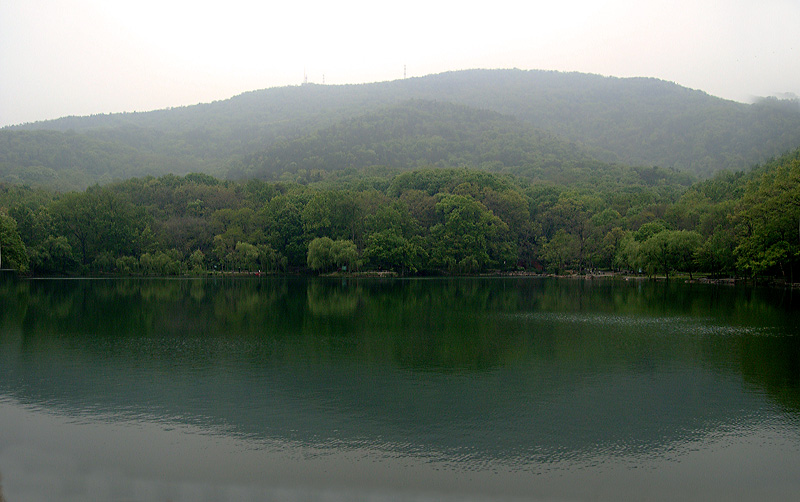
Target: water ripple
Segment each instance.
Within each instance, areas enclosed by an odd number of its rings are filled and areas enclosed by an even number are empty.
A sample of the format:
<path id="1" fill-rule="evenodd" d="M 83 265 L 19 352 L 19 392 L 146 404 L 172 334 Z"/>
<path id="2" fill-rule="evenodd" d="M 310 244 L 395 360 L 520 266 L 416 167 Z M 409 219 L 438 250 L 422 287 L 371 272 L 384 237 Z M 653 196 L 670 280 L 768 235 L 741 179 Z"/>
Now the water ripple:
<path id="1" fill-rule="evenodd" d="M 704 335 L 747 335 L 751 336 L 779 334 L 781 330 L 770 326 L 750 326 L 722 324 L 712 317 L 682 316 L 655 316 L 570 312 L 519 312 L 517 313 L 499 314 L 503 319 L 520 320 L 527 322 L 582 325 L 615 328 L 642 328 L 647 330 L 683 332 L 691 332 Z"/>

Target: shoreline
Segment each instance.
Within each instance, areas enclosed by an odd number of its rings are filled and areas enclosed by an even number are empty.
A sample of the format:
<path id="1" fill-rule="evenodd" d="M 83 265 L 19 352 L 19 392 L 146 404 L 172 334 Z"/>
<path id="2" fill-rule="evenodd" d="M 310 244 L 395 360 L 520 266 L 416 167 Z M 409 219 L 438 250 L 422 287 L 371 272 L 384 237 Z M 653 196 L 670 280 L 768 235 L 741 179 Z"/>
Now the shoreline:
<path id="1" fill-rule="evenodd" d="M 257 272 L 211 272 L 162 276 L 113 274 L 107 275 L 63 276 L 42 276 L 19 274 L 14 271 L 4 270 L 0 277 L 33 280 L 58 279 L 194 279 L 223 277 L 228 278 L 291 277 L 309 277 L 358 279 L 362 278 L 381 279 L 444 278 L 551 278 L 569 280 L 602 280 L 654 282 L 666 282 L 675 281 L 690 284 L 705 284 L 729 286 L 746 285 L 763 286 L 786 289 L 800 289 L 800 283 L 792 283 L 769 278 L 763 278 L 758 280 L 735 277 L 714 278 L 706 277 L 696 277 L 692 279 L 682 274 L 668 277 L 631 274 L 612 272 L 602 272 L 583 274 L 557 274 L 526 271 L 493 272 L 477 274 L 451 274 L 443 273 L 433 274 L 401 275 L 393 271 L 335 272 L 324 274 L 309 274 L 298 272 L 273 273 Z"/>

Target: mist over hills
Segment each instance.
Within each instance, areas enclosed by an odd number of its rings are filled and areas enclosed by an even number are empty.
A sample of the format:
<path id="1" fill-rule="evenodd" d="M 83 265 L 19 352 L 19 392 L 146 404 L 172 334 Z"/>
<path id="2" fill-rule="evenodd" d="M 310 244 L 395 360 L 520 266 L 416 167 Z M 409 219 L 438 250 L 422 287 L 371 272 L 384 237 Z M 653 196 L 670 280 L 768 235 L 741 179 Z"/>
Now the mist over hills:
<path id="1" fill-rule="evenodd" d="M 723 169 L 741 170 L 800 146 L 800 108 L 796 101 L 765 100 L 751 105 L 724 100 L 668 82 L 647 78 L 615 78 L 588 74 L 513 70 L 468 70 L 380 83 L 334 86 L 312 84 L 252 91 L 223 101 L 151 112 L 72 117 L 0 129 L 0 181 L 70 189 L 137 176 L 202 172 L 222 177 L 278 177 L 284 172 L 383 166 L 394 168 L 465 166 L 504 171 L 535 178 L 568 166 L 599 166 L 610 163 L 677 169 L 703 178 Z"/>
<path id="2" fill-rule="evenodd" d="M 313 171 L 336 171 L 351 168 L 358 169 L 373 166 L 388 166 L 404 170 L 431 166 L 442 167 L 475 167 L 491 171 L 511 171 L 533 178 L 547 170 L 558 170 L 571 166 L 597 166 L 601 164 L 588 150 L 573 142 L 564 140 L 546 131 L 536 129 L 514 117 L 483 109 L 436 101 L 411 100 L 381 108 L 289 140 L 279 140 L 265 150 L 245 157 L 229 170 L 229 176 L 236 178 L 276 178 L 285 173 L 295 174 L 298 170 Z"/>

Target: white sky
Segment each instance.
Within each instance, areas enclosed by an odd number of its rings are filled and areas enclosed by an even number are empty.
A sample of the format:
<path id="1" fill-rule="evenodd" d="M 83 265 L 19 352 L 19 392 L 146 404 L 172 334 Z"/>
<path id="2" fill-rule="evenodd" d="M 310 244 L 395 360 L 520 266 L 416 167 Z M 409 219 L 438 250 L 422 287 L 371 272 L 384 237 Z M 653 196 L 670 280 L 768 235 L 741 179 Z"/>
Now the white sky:
<path id="1" fill-rule="evenodd" d="M 786 93 L 800 94 L 800 0 L 554 0 L 550 1 L 496 0 L 489 2 L 418 0 L 391 2 L 352 0 L 333 1 L 163 0 L 0 0 L 0 126 L 73 115 L 148 110 L 225 99 L 245 91 L 301 83 L 305 72 L 311 82 L 333 84 L 370 82 L 402 78 L 405 64 L 409 77 L 469 68 L 510 68 L 578 71 L 605 75 L 657 77 L 739 102 L 753 97 Z"/>

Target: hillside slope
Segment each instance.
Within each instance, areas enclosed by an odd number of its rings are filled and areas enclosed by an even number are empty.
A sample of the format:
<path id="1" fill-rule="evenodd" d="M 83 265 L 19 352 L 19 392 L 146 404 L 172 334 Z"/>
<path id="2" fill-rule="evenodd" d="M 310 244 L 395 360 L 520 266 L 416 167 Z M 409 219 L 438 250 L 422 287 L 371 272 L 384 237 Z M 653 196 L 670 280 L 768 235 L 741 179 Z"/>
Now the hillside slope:
<path id="1" fill-rule="evenodd" d="M 721 169 L 743 169 L 800 146 L 800 105 L 774 100 L 748 105 L 724 100 L 657 79 L 606 77 L 576 73 L 511 70 L 469 70 L 380 83 L 336 86 L 312 85 L 275 88 L 246 93 L 224 101 L 152 112 L 66 118 L 3 129 L 0 135 L 12 137 L 2 141 L 4 151 L 0 163 L 0 181 L 35 182 L 36 175 L 26 177 L 27 168 L 47 167 L 57 174 L 66 167 L 59 164 L 60 140 L 56 134 L 74 134 L 127 151 L 130 147 L 139 153 L 103 173 L 86 171 L 87 184 L 106 179 L 123 179 L 132 175 L 195 171 L 221 173 L 232 161 L 241 166 L 242 159 L 329 128 L 341 122 L 411 100 L 447 102 L 515 117 L 520 123 L 590 148 L 593 156 L 607 162 L 675 168 L 706 176 Z M 91 154 L 77 150 L 71 168 L 92 164 Z M 16 139 L 24 131 L 38 136 Z M 42 145 L 30 151 L 30 141 Z"/>
<path id="2" fill-rule="evenodd" d="M 277 142 L 267 149 L 247 157 L 229 170 L 229 177 L 274 179 L 285 173 L 294 173 L 300 170 L 336 171 L 351 168 L 359 169 L 375 166 L 409 169 L 432 166 L 443 167 L 477 167 L 485 170 L 512 172 L 531 178 L 550 177 L 554 171 L 580 166 L 599 168 L 601 164 L 590 152 L 574 143 L 563 140 L 550 133 L 536 129 L 514 118 L 490 111 L 442 102 L 413 100 L 373 111 L 293 139 Z"/>

